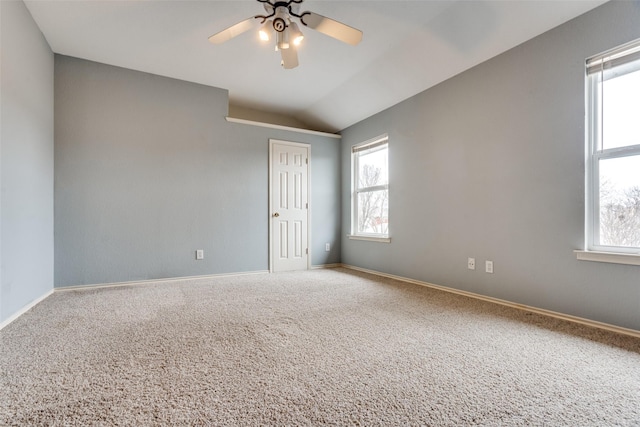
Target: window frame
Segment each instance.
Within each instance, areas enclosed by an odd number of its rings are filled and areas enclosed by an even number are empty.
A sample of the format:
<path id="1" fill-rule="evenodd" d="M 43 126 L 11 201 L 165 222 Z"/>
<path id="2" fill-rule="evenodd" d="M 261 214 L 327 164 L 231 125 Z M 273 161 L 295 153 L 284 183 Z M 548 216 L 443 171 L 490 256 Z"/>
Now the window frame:
<path id="1" fill-rule="evenodd" d="M 390 228 L 388 200 L 387 201 L 387 233 L 366 233 L 358 231 L 359 215 L 359 194 L 366 192 L 371 192 L 385 190 L 389 191 L 389 162 L 387 156 L 387 183 L 368 187 L 359 187 L 359 159 L 362 152 L 378 147 L 386 147 L 388 157 L 389 151 L 389 138 L 387 133 L 360 143 L 356 144 L 351 147 L 351 234 L 347 235 L 351 239 L 390 243 Z"/>
<path id="2" fill-rule="evenodd" d="M 626 247 L 600 244 L 600 210 L 601 206 L 600 193 L 600 163 L 604 160 L 640 156 L 640 143 L 623 147 L 603 148 L 602 121 L 603 114 L 602 97 L 602 83 L 609 79 L 618 77 L 625 74 L 616 75 L 614 70 L 624 65 L 637 63 L 640 69 L 640 39 L 639 39 L 590 58 L 586 61 L 585 76 L 586 130 L 585 173 L 585 245 L 584 251 L 576 251 L 578 259 L 593 261 L 609 262 L 625 264 L 640 265 L 640 247 Z M 605 77 L 606 73 L 613 74 Z"/>

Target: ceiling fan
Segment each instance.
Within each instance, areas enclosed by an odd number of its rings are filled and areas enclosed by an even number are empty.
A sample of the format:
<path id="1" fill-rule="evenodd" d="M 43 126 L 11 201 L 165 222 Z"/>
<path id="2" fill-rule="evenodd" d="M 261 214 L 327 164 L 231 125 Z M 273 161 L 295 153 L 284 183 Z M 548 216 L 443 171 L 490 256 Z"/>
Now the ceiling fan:
<path id="1" fill-rule="evenodd" d="M 262 41 L 271 41 L 275 31 L 276 40 L 276 50 L 281 52 L 281 65 L 286 69 L 292 69 L 299 65 L 298 61 L 297 48 L 304 37 L 293 18 L 297 18 L 301 24 L 350 45 L 357 45 L 362 39 L 362 31 L 337 21 L 309 11 L 300 13 L 300 5 L 305 0 L 272 1 L 267 0 L 256 0 L 262 3 L 267 15 L 257 15 L 240 22 L 209 37 L 210 43 L 219 44 L 225 42 L 253 28 L 260 26 L 259 35 Z"/>

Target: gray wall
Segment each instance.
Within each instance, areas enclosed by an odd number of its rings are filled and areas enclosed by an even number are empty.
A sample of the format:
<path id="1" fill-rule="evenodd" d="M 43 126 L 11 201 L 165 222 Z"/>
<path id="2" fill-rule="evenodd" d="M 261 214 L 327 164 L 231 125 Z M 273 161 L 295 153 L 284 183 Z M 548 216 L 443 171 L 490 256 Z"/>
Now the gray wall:
<path id="1" fill-rule="evenodd" d="M 0 108 L 1 112 L 0 141 L 1 158 L 0 167 L 0 323 L 18 312 L 30 303 L 47 294 L 53 287 L 53 77 L 54 60 L 52 52 L 22 1 L 0 1 L 1 56 L 0 61 Z"/>
<path id="2" fill-rule="evenodd" d="M 572 250 L 584 248 L 584 62 L 587 57 L 640 37 L 640 2 L 611 2 L 343 131 L 342 173 L 345 178 L 350 174 L 350 146 L 388 131 L 390 139 L 390 245 L 343 239 L 341 259 L 344 263 L 640 330 L 640 267 L 577 261 Z M 345 235 L 350 229 L 350 181 L 343 179 L 342 218 Z M 484 260 L 494 260 L 495 274 L 484 273 Z M 476 271 L 467 269 L 467 257 L 476 257 Z"/>
<path id="3" fill-rule="evenodd" d="M 229 94 L 224 90 L 68 57 L 55 55 L 55 286 L 66 286 L 225 273 L 268 270 L 268 162 L 269 138 L 312 144 L 311 168 L 312 263 L 316 265 L 340 262 L 340 143 L 337 139 L 225 122 Z M 205 260 L 195 261 L 195 249 L 205 249 Z M 324 249 L 325 242 L 331 242 L 334 250 L 328 254 Z"/>

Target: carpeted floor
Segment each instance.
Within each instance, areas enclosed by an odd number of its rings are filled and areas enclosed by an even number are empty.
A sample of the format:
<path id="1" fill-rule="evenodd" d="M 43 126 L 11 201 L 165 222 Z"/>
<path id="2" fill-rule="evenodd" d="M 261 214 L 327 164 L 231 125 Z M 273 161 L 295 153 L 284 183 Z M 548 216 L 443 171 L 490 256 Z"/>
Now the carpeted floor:
<path id="1" fill-rule="evenodd" d="M 193 281 L 57 292 L 0 332 L 0 425 L 244 425 L 313 425 L 550 426 L 640 426 L 640 340 L 418 286 L 340 269 L 221 278 Z"/>

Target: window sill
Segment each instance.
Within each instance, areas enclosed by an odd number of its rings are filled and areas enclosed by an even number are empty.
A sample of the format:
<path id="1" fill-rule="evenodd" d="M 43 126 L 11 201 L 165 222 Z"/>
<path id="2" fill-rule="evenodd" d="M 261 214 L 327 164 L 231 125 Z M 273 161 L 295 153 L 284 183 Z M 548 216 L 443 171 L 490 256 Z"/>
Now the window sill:
<path id="1" fill-rule="evenodd" d="M 640 254 L 615 253 L 609 252 L 575 250 L 574 252 L 578 260 L 587 261 L 600 262 L 640 266 Z"/>
<path id="2" fill-rule="evenodd" d="M 371 236 L 351 235 L 347 235 L 347 237 L 351 240 L 371 241 L 375 242 L 386 243 L 390 243 L 392 238 L 388 237 L 377 237 Z"/>

